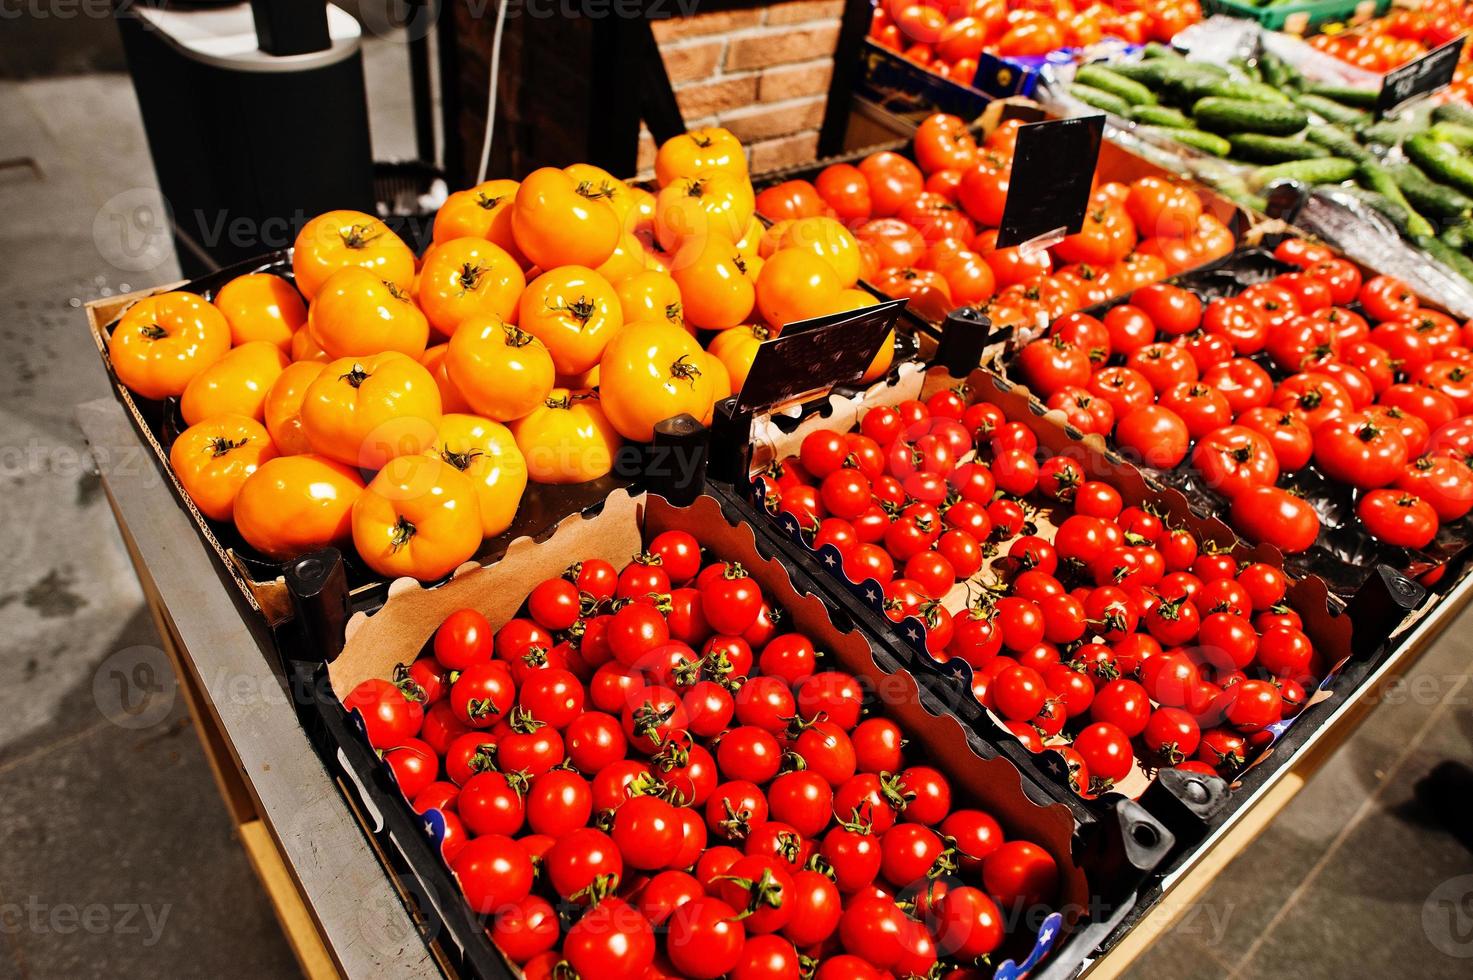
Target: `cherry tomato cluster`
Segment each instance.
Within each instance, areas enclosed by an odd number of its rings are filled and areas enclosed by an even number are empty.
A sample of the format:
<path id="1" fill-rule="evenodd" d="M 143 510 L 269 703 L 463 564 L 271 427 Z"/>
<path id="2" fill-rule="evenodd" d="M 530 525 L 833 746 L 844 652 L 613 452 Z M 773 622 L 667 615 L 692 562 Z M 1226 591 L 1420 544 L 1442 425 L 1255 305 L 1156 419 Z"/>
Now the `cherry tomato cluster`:
<path id="1" fill-rule="evenodd" d="M 920 124 L 914 142 L 915 162 L 889 150 L 872 154 L 857 165 L 834 164 L 821 171 L 813 183 L 794 179 L 764 190 L 758 197 L 758 210 L 768 217 L 786 220 L 831 212 L 851 227 L 863 255 L 864 278 L 887 295 L 910 298 L 922 309 L 946 312 L 959 305 L 983 306 L 995 325 L 1030 324 L 1042 317 L 1054 319 L 1229 254 L 1236 244 L 1232 233 L 1209 211 L 1191 185 L 1152 175 L 1127 183 L 1100 182 L 1081 230 L 1047 249 L 1025 253 L 1018 247 L 996 248 L 1020 121 L 1005 120 L 979 144 L 962 119 L 937 113 Z"/>
<path id="2" fill-rule="evenodd" d="M 1201 20 L 1202 12 L 1198 0 L 1116 0 L 1110 3 L 1061 0 L 884 0 L 876 4 L 869 33 L 876 42 L 958 84 L 972 86 L 981 53 L 1007 57 L 1041 57 L 1059 49 L 1084 47 L 1112 37 L 1137 45 L 1152 40 L 1167 42 L 1180 31 Z"/>
<path id="3" fill-rule="evenodd" d="M 1388 543 L 1415 549 L 1429 545 L 1441 523 L 1461 519 L 1473 506 L 1473 417 L 1473 334 L 1443 313 L 1421 307 L 1416 296 L 1393 277 L 1377 276 L 1363 282 L 1359 268 L 1316 244 L 1290 238 L 1279 245 L 1275 255 L 1300 269 L 1248 287 L 1235 296 L 1203 301 L 1189 290 L 1165 283 L 1145 287 L 1098 319 L 1079 312 L 1054 322 L 1049 334 L 1022 349 L 1017 364 L 1035 392 L 1082 430 L 1109 436 L 1152 468 L 1170 469 L 1189 459 L 1204 484 L 1232 501 L 1232 520 L 1247 537 L 1297 553 L 1314 543 L 1321 525 L 1311 504 L 1275 484 L 1312 463 L 1327 479 L 1359 491 L 1357 512 L 1371 534 Z"/>
<path id="4" fill-rule="evenodd" d="M 1189 529 L 1172 527 L 1150 507 L 1126 506 L 1117 490 L 1088 478 L 1078 462 L 1062 455 L 1039 460 L 1033 432 L 988 403 L 967 404 L 962 392 L 943 389 L 926 400 L 870 409 L 856 433 L 811 432 L 797 454 L 761 475 L 770 510 L 793 515 L 810 530 L 812 545 L 837 547 L 851 581 L 875 580 L 884 588 L 886 613 L 896 622 L 915 616 L 925 625 L 927 649 L 939 660 L 961 659 L 972 667 L 973 694 L 1034 752 L 1055 749 L 1065 755 L 1075 789 L 1092 795 L 1123 781 L 1138 758 L 1145 767 L 1177 766 L 1227 775 L 1242 765 L 1269 725 L 1296 714 L 1323 668 L 1296 612 L 1283 604 L 1287 583 L 1281 571 L 1259 562 L 1241 567 L 1231 554 L 1200 543 Z"/>
<path id="5" fill-rule="evenodd" d="M 1319 34 L 1309 39 L 1309 44 L 1343 61 L 1377 73 L 1384 73 L 1422 56 L 1473 28 L 1473 8 L 1456 0 L 1425 0 L 1413 9 L 1396 9 L 1381 17 L 1349 30 L 1331 34 Z M 1450 91 L 1454 97 L 1466 100 L 1470 93 L 1470 52 L 1465 46 Z"/>
<path id="6" fill-rule="evenodd" d="M 1059 889 L 1059 871 L 1049 853 L 1031 841 L 1007 839 L 994 817 L 958 802 L 944 773 L 906 759 L 902 729 L 867 709 L 863 682 L 842 670 L 823 670 L 812 639 L 780 628 L 780 613 L 738 564 L 703 563 L 695 536 L 667 530 L 621 573 L 605 560 L 586 560 L 532 589 L 523 614 L 495 630 L 479 612 L 463 608 L 443 621 L 428 652 L 387 680 L 365 680 L 343 703 L 362 712 L 368 734 L 415 810 L 444 815 L 443 853 L 472 908 L 491 917 L 490 937 L 530 977 L 641 978 L 653 975 L 840 978 L 927 975 L 942 963 L 968 965 L 994 951 L 1005 937 L 1002 909 L 1051 902 Z"/>

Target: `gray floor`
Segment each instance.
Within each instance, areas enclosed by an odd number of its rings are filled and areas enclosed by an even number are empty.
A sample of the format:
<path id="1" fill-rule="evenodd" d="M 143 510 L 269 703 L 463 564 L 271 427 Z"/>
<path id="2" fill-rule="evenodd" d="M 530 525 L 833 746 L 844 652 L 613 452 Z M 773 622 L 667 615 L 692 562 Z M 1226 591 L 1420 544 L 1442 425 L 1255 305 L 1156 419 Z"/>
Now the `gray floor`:
<path id="1" fill-rule="evenodd" d="M 120 729 L 102 717 L 112 695 L 103 661 L 122 650 L 157 643 L 105 503 L 85 464 L 70 406 L 107 390 L 76 306 L 85 299 L 172 279 L 178 268 L 151 248 L 147 233 L 152 174 L 130 86 L 124 76 L 94 76 L 0 84 L 0 157 L 33 157 L 37 167 L 0 170 L 0 416 L 9 439 L 0 450 L 6 559 L 0 566 L 0 657 L 9 668 L 0 703 L 0 977 L 284 976 L 296 969 L 223 811 L 188 718 L 178 713 L 146 729 Z M 1441 758 L 1473 759 L 1469 677 L 1473 637 L 1455 627 L 1296 800 L 1262 838 L 1231 865 L 1181 927 L 1160 938 L 1131 975 L 1140 978 L 1408 976 L 1447 978 L 1473 976 L 1473 858 L 1411 806 L 1411 784 Z M 390 41 L 371 44 L 368 60 L 378 158 L 402 157 L 411 147 L 402 77 L 404 49 Z"/>

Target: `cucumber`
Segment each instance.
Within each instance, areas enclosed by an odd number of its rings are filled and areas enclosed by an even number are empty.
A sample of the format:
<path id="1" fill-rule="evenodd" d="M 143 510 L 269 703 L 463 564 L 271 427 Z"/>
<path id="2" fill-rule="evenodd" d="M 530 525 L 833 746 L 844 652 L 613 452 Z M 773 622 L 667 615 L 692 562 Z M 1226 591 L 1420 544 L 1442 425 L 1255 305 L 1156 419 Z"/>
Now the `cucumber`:
<path id="1" fill-rule="evenodd" d="M 1449 186 L 1431 180 L 1413 164 L 1408 163 L 1386 169 L 1411 204 L 1419 211 L 1430 216 L 1447 219 L 1468 217 L 1473 214 L 1473 199 Z"/>
<path id="2" fill-rule="evenodd" d="M 1085 85 L 1074 83 L 1069 88 L 1069 94 L 1080 101 L 1109 113 L 1121 116 L 1127 115 L 1131 107 L 1130 103 L 1111 93 Z"/>
<path id="3" fill-rule="evenodd" d="M 1170 46 L 1157 41 L 1150 41 L 1142 48 L 1142 57 L 1148 59 L 1173 59 L 1179 61 L 1186 61 L 1183 57 Z"/>
<path id="4" fill-rule="evenodd" d="M 1465 223 L 1457 223 L 1448 226 L 1442 230 L 1438 237 L 1445 245 L 1461 252 L 1466 250 L 1470 244 L 1473 244 L 1473 237 L 1470 237 L 1470 227 Z"/>
<path id="5" fill-rule="evenodd" d="M 1353 159 L 1360 163 L 1376 163 L 1376 157 L 1361 145 L 1347 132 L 1335 126 L 1327 124 L 1320 126 L 1313 126 L 1306 130 L 1306 138 L 1330 151 L 1333 155 Z"/>
<path id="6" fill-rule="evenodd" d="M 1408 211 L 1381 195 L 1357 186 L 1350 186 L 1336 189 L 1338 193 L 1350 195 L 1384 216 L 1402 236 L 1407 235 Z"/>
<path id="7" fill-rule="evenodd" d="M 1461 150 L 1473 147 L 1473 127 L 1465 126 L 1457 123 L 1444 121 L 1436 123 L 1427 130 L 1428 134 L 1438 141 L 1451 145 Z"/>
<path id="8" fill-rule="evenodd" d="M 1414 237 L 1429 237 L 1435 234 L 1435 229 L 1408 201 L 1390 174 L 1380 164 L 1363 162 L 1358 165 L 1357 180 L 1363 186 L 1378 193 L 1407 211 L 1407 222 L 1408 234 Z"/>
<path id="9" fill-rule="evenodd" d="M 1308 93 L 1302 93 L 1293 98 L 1297 104 L 1330 123 L 1354 126 L 1367 122 L 1370 116 L 1362 110 L 1343 105 L 1329 98 Z"/>
<path id="10" fill-rule="evenodd" d="M 1250 81 L 1210 78 L 1205 75 L 1184 80 L 1178 83 L 1185 97 L 1194 100 L 1207 97 L 1215 97 L 1257 103 L 1285 104 L 1291 101 L 1284 94 L 1269 86 Z"/>
<path id="11" fill-rule="evenodd" d="M 1379 95 L 1378 89 L 1357 88 L 1349 86 L 1318 83 L 1313 83 L 1305 87 L 1305 93 L 1332 100 L 1342 105 L 1365 110 L 1373 110 L 1376 106 Z"/>
<path id="12" fill-rule="evenodd" d="M 1128 118 L 1143 125 L 1181 129 L 1193 129 L 1193 123 L 1186 115 L 1177 109 L 1158 105 L 1133 105 L 1130 110 Z"/>
<path id="13" fill-rule="evenodd" d="M 1244 57 L 1234 57 L 1228 61 L 1230 68 L 1234 69 L 1244 77 L 1255 83 L 1261 83 L 1263 79 L 1259 67 Z"/>
<path id="14" fill-rule="evenodd" d="M 1317 159 L 1299 160 L 1276 164 L 1261 168 L 1252 175 L 1252 183 L 1260 189 L 1278 180 L 1293 180 L 1312 185 L 1340 183 L 1351 179 L 1357 173 L 1358 165 L 1354 160 L 1337 157 L 1326 157 Z"/>
<path id="15" fill-rule="evenodd" d="M 1281 58 L 1265 49 L 1259 53 L 1258 60 L 1260 69 L 1264 82 L 1280 90 L 1300 85 L 1303 80 L 1297 69 Z"/>
<path id="16" fill-rule="evenodd" d="M 1415 236 L 1411 239 L 1416 245 L 1435 259 L 1466 280 L 1473 281 L 1473 261 L 1456 250 L 1449 247 L 1436 237 L 1428 236 Z"/>
<path id="17" fill-rule="evenodd" d="M 1146 60 L 1135 62 L 1120 62 L 1109 64 L 1109 69 L 1117 74 L 1152 88 L 1162 85 L 1161 72 L 1161 62 L 1156 60 Z"/>
<path id="18" fill-rule="evenodd" d="M 1440 123 L 1444 122 L 1473 127 L 1473 108 L 1462 102 L 1449 102 L 1438 106 L 1432 110 L 1431 117 L 1434 121 Z"/>
<path id="19" fill-rule="evenodd" d="M 1319 145 L 1295 138 L 1266 135 L 1257 133 L 1235 133 L 1228 137 L 1234 158 L 1257 163 L 1271 163 L 1327 157 L 1331 155 L 1327 149 Z"/>
<path id="20" fill-rule="evenodd" d="M 1140 130 L 1149 135 L 1163 136 L 1216 157 L 1226 157 L 1231 151 L 1231 144 L 1223 137 L 1198 130 L 1147 126 Z"/>
<path id="21" fill-rule="evenodd" d="M 1209 96 L 1198 101 L 1192 108 L 1192 116 L 1202 129 L 1218 133 L 1253 132 L 1284 136 L 1292 135 L 1305 128 L 1309 120 L 1303 109 L 1290 103 L 1276 104 L 1229 99 Z"/>
<path id="22" fill-rule="evenodd" d="M 1148 87 L 1100 65 L 1091 64 L 1080 67 L 1075 76 L 1076 82 L 1111 94 L 1133 105 L 1145 105 L 1157 103 L 1156 97 Z"/>
<path id="23" fill-rule="evenodd" d="M 1448 184 L 1467 194 L 1473 194 L 1473 164 L 1440 142 L 1429 132 L 1415 135 L 1402 144 L 1404 152 L 1428 177 L 1440 183 Z"/>
<path id="24" fill-rule="evenodd" d="M 1384 121 L 1358 127 L 1357 132 L 1363 142 L 1392 147 L 1400 144 L 1405 140 L 1423 131 L 1426 127 L 1401 119 L 1393 121 Z"/>

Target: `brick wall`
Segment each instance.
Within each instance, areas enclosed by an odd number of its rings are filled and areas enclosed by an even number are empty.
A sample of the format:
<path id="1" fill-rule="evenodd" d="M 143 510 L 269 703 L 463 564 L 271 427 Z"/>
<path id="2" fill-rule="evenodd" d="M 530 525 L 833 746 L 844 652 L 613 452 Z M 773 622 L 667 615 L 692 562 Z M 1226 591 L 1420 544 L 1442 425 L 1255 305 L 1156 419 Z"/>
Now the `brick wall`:
<path id="1" fill-rule="evenodd" d="M 718 125 L 727 128 L 747 146 L 751 170 L 756 173 L 810 161 L 815 157 L 843 8 L 843 0 L 793 0 L 759 7 L 702 13 L 652 24 L 687 127 Z M 647 129 L 641 132 L 639 163 L 641 174 L 652 171 L 656 146 Z"/>

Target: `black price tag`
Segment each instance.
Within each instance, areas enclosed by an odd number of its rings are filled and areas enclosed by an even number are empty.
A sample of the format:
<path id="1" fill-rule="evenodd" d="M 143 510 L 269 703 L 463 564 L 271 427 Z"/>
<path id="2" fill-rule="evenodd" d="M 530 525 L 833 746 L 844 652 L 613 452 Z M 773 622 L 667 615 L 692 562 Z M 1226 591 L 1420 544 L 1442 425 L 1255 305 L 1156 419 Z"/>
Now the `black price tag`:
<path id="1" fill-rule="evenodd" d="M 1009 188 L 996 244 L 997 248 L 1013 247 L 1051 233 L 1073 234 L 1080 231 L 1087 209 L 1104 129 L 1104 115 L 1098 114 L 1059 120 L 1044 121 L 1021 126 L 1018 131 L 1015 155 L 1009 178 Z"/>
<path id="2" fill-rule="evenodd" d="M 896 300 L 853 311 L 849 311 L 787 324 L 780 335 L 761 343 L 738 399 L 739 410 L 754 412 L 861 378 L 890 333 L 906 301 Z"/>
<path id="3" fill-rule="evenodd" d="M 1451 83 L 1466 38 L 1465 34 L 1417 59 L 1385 74 L 1377 102 L 1376 113 L 1378 120 L 1410 100 L 1435 92 Z"/>

